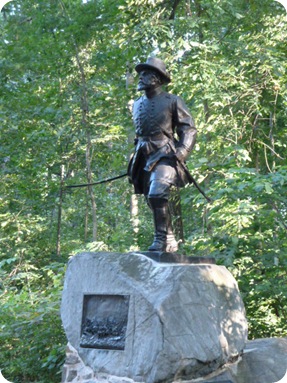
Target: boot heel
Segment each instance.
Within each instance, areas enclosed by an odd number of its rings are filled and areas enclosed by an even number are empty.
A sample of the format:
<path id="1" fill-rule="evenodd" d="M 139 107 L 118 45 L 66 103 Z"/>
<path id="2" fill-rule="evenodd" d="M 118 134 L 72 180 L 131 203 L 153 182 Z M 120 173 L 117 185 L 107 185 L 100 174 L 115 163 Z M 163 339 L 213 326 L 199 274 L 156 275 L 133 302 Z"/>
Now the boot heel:
<path id="1" fill-rule="evenodd" d="M 148 249 L 150 251 L 165 252 L 166 250 L 166 244 L 165 242 L 155 241 L 153 243 Z"/>

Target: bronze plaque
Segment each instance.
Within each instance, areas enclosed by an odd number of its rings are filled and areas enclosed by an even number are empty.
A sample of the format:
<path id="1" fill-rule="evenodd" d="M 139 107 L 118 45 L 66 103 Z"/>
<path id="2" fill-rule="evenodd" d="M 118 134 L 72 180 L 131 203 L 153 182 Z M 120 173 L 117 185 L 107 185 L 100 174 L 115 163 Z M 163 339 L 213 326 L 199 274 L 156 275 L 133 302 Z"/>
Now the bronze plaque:
<path id="1" fill-rule="evenodd" d="M 88 294 L 83 296 L 83 306 L 81 332 L 80 346 L 84 348 L 90 348 L 114 350 L 124 350 L 128 319 L 129 303 L 129 295 L 96 295 Z"/>

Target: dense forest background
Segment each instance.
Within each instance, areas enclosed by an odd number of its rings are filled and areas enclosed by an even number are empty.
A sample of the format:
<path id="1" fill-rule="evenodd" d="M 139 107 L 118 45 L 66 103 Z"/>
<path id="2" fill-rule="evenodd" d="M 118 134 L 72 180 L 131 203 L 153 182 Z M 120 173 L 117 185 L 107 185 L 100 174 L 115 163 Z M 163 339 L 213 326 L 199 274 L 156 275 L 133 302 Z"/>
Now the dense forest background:
<path id="1" fill-rule="evenodd" d="M 201 186 L 214 201 L 210 204 L 191 186 L 181 190 L 181 215 L 185 240 L 180 250 L 188 255 L 211 256 L 230 270 L 238 281 L 247 311 L 250 339 L 255 338 L 287 335 L 287 110 L 287 18 L 283 6 L 272 0 L 21 0 L 13 0 L 3 8 L 0 18 L 1 37 L 0 42 L 1 80 L 0 119 L 1 144 L 0 151 L 1 184 L 0 188 L 1 246 L 0 250 L 1 342 L 0 365 L 4 376 L 15 383 L 39 382 L 44 383 L 59 382 L 66 341 L 59 314 L 60 299 L 65 266 L 72 255 L 82 250 L 97 251 L 103 250 L 124 252 L 147 247 L 152 239 L 152 221 L 144 201 L 136 197 L 126 178 L 89 188 L 65 189 L 67 185 L 86 183 L 125 173 L 129 156 L 133 149 L 133 129 L 130 112 L 130 101 L 137 97 L 135 64 L 146 61 L 148 55 L 156 55 L 165 61 L 173 79 L 167 90 L 183 97 L 192 112 L 199 132 L 197 144 L 188 162 L 188 167 Z"/>

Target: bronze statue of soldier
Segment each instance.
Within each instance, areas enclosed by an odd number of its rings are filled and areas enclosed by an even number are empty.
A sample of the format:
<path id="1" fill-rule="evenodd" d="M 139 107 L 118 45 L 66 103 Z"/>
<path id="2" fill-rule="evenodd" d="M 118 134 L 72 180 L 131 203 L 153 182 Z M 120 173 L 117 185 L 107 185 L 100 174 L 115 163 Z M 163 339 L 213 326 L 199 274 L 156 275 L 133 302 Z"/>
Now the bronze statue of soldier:
<path id="1" fill-rule="evenodd" d="M 134 101 L 133 108 L 133 120 L 135 127 L 135 150 L 129 164 L 128 173 L 130 181 L 134 186 L 135 194 L 144 194 L 148 204 L 153 213 L 154 223 L 154 240 L 148 251 L 173 252 L 178 251 L 178 244 L 173 233 L 169 204 L 170 190 L 172 186 L 182 187 L 189 182 L 188 178 L 189 174 L 184 162 L 195 145 L 197 131 L 192 117 L 183 100 L 178 96 L 163 91 L 162 86 L 172 81 L 163 61 L 158 58 L 151 57 L 144 63 L 138 64 L 135 69 L 139 74 L 138 90 L 145 93 Z"/>

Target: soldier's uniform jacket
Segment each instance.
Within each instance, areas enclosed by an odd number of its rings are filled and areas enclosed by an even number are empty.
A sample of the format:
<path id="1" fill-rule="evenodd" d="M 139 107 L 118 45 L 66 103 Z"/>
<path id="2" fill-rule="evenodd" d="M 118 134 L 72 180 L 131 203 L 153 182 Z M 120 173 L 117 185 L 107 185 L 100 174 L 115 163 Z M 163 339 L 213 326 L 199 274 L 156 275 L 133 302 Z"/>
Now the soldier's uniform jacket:
<path id="1" fill-rule="evenodd" d="M 158 163 L 167 160 L 176 167 L 177 175 L 175 182 L 175 186 L 183 186 L 188 182 L 180 162 L 176 160 L 176 152 L 181 150 L 184 159 L 186 158 L 194 146 L 197 132 L 191 115 L 182 99 L 178 96 L 166 92 L 162 92 L 150 99 L 145 96 L 136 99 L 133 106 L 133 120 L 135 127 L 136 134 L 135 145 L 135 150 L 129 164 L 128 171 L 129 179 L 134 186 L 136 194 L 144 194 L 144 188 L 145 172 L 152 172 Z"/>

